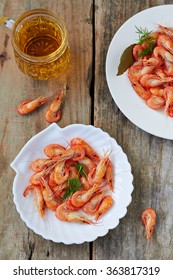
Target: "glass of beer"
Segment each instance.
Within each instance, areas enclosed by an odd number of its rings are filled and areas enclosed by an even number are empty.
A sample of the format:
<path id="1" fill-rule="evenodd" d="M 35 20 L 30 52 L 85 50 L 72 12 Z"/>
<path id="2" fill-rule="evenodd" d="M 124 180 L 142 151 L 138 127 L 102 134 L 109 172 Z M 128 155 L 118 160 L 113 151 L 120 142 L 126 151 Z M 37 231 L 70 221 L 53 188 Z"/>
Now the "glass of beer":
<path id="1" fill-rule="evenodd" d="M 65 25 L 62 20 L 53 13 L 47 10 L 39 9 L 34 9 L 26 12 L 21 15 L 14 23 L 12 31 L 12 44 L 14 51 L 15 59 L 18 66 L 21 71 L 26 74 L 38 80 L 45 80 L 56 77 L 63 72 L 66 68 L 69 62 L 70 54 L 70 49 L 67 36 L 67 31 Z"/>

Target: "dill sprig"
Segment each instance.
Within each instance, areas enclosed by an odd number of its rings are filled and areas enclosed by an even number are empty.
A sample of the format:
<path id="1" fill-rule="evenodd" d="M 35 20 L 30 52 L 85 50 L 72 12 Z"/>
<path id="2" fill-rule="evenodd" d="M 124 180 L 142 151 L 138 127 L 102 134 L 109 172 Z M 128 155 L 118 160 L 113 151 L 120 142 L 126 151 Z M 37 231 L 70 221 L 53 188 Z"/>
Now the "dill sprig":
<path id="1" fill-rule="evenodd" d="M 151 54 L 154 48 L 155 44 L 155 40 L 151 35 L 152 31 L 148 31 L 148 29 L 146 28 L 141 28 L 141 27 L 139 28 L 135 26 L 136 30 L 137 28 L 136 34 L 137 32 L 139 36 L 138 40 L 138 44 L 142 44 L 146 42 L 147 44 L 146 48 L 140 53 L 139 54 L 138 56 L 139 58 L 146 55 Z"/>
<path id="2" fill-rule="evenodd" d="M 138 40 L 138 44 L 142 44 L 147 41 L 148 41 L 149 37 L 150 39 L 149 35 L 153 32 L 152 31 L 148 31 L 148 30 L 147 28 L 143 28 L 139 27 L 139 28 L 135 26 L 135 27 L 137 30 L 136 32 L 139 36 Z"/>
<path id="3" fill-rule="evenodd" d="M 68 179 L 68 187 L 63 195 L 61 199 L 63 201 L 73 194 L 77 191 L 81 189 L 82 185 L 78 177 L 76 177 Z"/>
<path id="4" fill-rule="evenodd" d="M 152 41 L 150 42 L 149 43 L 149 44 L 147 48 L 146 48 L 140 53 L 138 55 L 139 58 L 146 55 L 151 54 L 154 48 L 155 44 L 156 43 Z"/>
<path id="5" fill-rule="evenodd" d="M 87 177 L 87 176 L 84 166 L 79 163 L 76 163 L 75 168 L 76 166 L 76 169 L 81 176 Z"/>

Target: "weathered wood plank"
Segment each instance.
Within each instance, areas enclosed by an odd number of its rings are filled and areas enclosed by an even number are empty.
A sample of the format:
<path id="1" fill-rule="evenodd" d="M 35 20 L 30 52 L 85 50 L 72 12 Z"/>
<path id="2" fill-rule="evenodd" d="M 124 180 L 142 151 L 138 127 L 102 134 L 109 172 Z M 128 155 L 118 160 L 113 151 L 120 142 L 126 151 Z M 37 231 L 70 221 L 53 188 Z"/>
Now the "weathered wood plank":
<path id="1" fill-rule="evenodd" d="M 19 15 L 27 9 L 36 8 L 47 8 L 60 15 L 65 22 L 67 27 L 71 49 L 71 61 L 66 73 L 59 78 L 53 79 L 49 81 L 35 81 L 21 73 L 16 66 L 11 45 L 10 40 L 2 29 L 0 31 L 1 44 L 0 45 L 0 54 L 6 51 L 6 56 L 1 58 L 0 72 L 1 96 L 1 103 L 0 107 L 1 117 L 0 129 L 1 153 L 1 175 L 0 218 L 0 238 L 1 242 L 0 251 L 0 259 L 89 259 L 89 244 L 85 243 L 81 245 L 70 245 L 56 244 L 50 241 L 45 240 L 27 228 L 20 218 L 14 206 L 12 192 L 12 185 L 15 173 L 11 170 L 9 165 L 23 146 L 30 138 L 48 125 L 44 118 L 46 107 L 41 108 L 36 112 L 24 117 L 17 114 L 16 109 L 18 103 L 23 100 L 36 97 L 41 95 L 50 96 L 63 87 L 66 91 L 66 99 L 64 105 L 62 120 L 58 123 L 62 127 L 72 123 L 90 123 L 91 107 L 90 89 L 91 77 L 90 73 L 92 62 L 92 0 L 83 0 L 85 1 L 75 0 L 71 1 L 67 0 L 53 1 L 19 1 L 21 0 L 8 1 L 2 0 L 0 4 L 0 14 L 16 19 Z"/>
<path id="2" fill-rule="evenodd" d="M 121 113 L 112 99 L 106 83 L 105 72 L 105 61 L 108 48 L 112 38 L 119 27 L 130 17 L 140 11 L 151 6 L 167 3 L 171 3 L 171 1 L 152 1 L 151 5 L 148 1 L 115 1 L 95 0 L 95 32 L 96 36 L 95 93 L 95 103 L 94 124 L 106 131 L 117 140 L 127 155 L 132 166 L 132 170 L 134 177 L 134 189 L 132 202 L 128 208 L 128 213 L 120 222 L 119 226 L 115 229 L 110 231 L 108 235 L 95 241 L 93 247 L 93 259 L 173 259 L 173 243 L 172 239 L 173 227 L 173 220 L 171 212 L 173 205 L 172 199 L 173 191 L 172 181 L 173 177 L 172 172 L 172 141 L 164 140 L 148 134 L 135 126 Z M 153 239 L 149 244 L 144 237 L 144 231 L 140 217 L 142 210 L 148 207 L 152 207 L 156 209 L 157 215 L 157 224 Z"/>

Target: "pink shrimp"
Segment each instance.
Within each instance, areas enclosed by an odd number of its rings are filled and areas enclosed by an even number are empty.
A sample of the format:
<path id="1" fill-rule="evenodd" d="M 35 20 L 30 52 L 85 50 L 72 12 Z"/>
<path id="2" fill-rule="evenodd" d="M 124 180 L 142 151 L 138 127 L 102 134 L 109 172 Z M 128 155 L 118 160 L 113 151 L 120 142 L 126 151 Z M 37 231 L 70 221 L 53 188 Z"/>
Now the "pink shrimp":
<path id="1" fill-rule="evenodd" d="M 143 76 L 140 80 L 140 84 L 144 87 L 148 88 L 160 86 L 167 82 L 169 82 L 173 81 L 173 77 L 169 77 L 161 78 L 158 76 L 154 74 L 147 74 Z"/>
<path id="2" fill-rule="evenodd" d="M 97 193 L 100 188 L 101 188 L 100 185 L 95 184 L 94 186 L 87 190 L 81 190 L 77 191 L 73 194 L 71 198 L 71 202 L 74 206 L 79 207 L 83 206 L 83 205 L 91 199 L 93 195 Z"/>
<path id="3" fill-rule="evenodd" d="M 170 52 L 173 53 L 173 42 L 171 38 L 169 38 L 171 37 L 165 34 L 161 34 L 161 36 L 160 34 L 157 40 L 157 45 L 161 47 L 163 47 Z"/>
<path id="4" fill-rule="evenodd" d="M 38 108 L 46 102 L 47 102 L 48 99 L 45 97 L 42 96 L 34 100 L 27 100 L 20 103 L 19 104 L 17 109 L 18 113 L 22 114 L 23 115 L 28 114 Z"/>
<path id="5" fill-rule="evenodd" d="M 143 67 L 142 65 L 134 65 L 130 67 L 128 71 L 128 76 L 134 89 L 139 96 L 143 99 L 146 100 L 151 97 L 151 94 L 149 90 L 145 89 L 144 88 L 139 82 L 142 76 L 148 73 L 152 73 L 154 71 L 155 67 L 156 66 L 147 66 Z"/>
<path id="6" fill-rule="evenodd" d="M 165 100 L 163 97 L 157 96 L 151 96 L 146 102 L 147 105 L 151 108 L 156 110 L 162 108 L 164 106 L 165 106 L 166 101 Z"/>
<path id="7" fill-rule="evenodd" d="M 95 166 L 96 168 L 96 163 L 89 158 L 85 156 L 86 157 L 81 158 L 83 159 L 78 160 L 79 163 L 83 165 L 86 169 L 87 172 L 91 171 Z"/>
<path id="8" fill-rule="evenodd" d="M 107 183 L 109 186 L 110 190 L 114 191 L 113 190 L 114 188 L 113 185 L 113 166 L 111 160 L 109 159 L 105 175 L 105 179 Z"/>
<path id="9" fill-rule="evenodd" d="M 41 178 L 45 178 L 46 177 L 50 174 L 54 167 L 54 165 L 49 166 L 48 168 L 46 168 L 39 172 L 37 172 L 31 175 L 30 179 L 30 183 L 33 185 L 40 185 L 40 182 Z"/>
<path id="10" fill-rule="evenodd" d="M 107 189 L 104 189 L 100 190 L 97 194 L 92 197 L 90 201 L 89 201 L 84 205 L 82 209 L 86 214 L 93 215 L 98 209 L 103 198 L 108 190 Z"/>
<path id="11" fill-rule="evenodd" d="M 154 48 L 153 53 L 154 56 L 159 58 L 160 57 L 165 60 L 169 61 L 169 62 L 173 63 L 173 54 L 172 54 L 167 50 L 163 47 L 158 46 Z"/>
<path id="12" fill-rule="evenodd" d="M 46 168 L 47 168 L 55 163 L 56 162 L 50 159 L 36 159 L 38 160 L 35 160 L 30 164 L 30 168 L 35 172 L 39 172 Z"/>
<path id="13" fill-rule="evenodd" d="M 167 76 L 173 76 L 173 63 L 170 62 L 165 60 L 164 67 L 164 71 Z"/>
<path id="14" fill-rule="evenodd" d="M 88 224 L 93 224 L 92 220 L 89 219 L 85 216 L 81 214 L 76 211 L 76 207 L 68 204 L 65 202 L 57 207 L 55 215 L 57 216 L 55 217 L 62 221 L 72 222 Z"/>
<path id="15" fill-rule="evenodd" d="M 148 89 L 144 89 L 144 88 L 139 82 L 135 81 L 134 82 L 130 81 L 132 82 L 132 86 L 138 95 L 144 100 L 146 100 L 151 97 L 151 93 Z"/>
<path id="16" fill-rule="evenodd" d="M 140 60 L 139 59 L 139 57 L 140 53 L 145 49 L 142 47 L 143 46 L 138 44 L 134 46 L 133 49 L 133 56 L 136 61 Z"/>
<path id="17" fill-rule="evenodd" d="M 95 219 L 96 221 L 106 213 L 112 206 L 114 202 L 113 198 L 111 196 L 107 196 L 105 197 L 104 197 L 100 204 L 100 205 L 98 209 L 95 214 Z"/>
<path id="18" fill-rule="evenodd" d="M 147 58 L 143 58 L 142 61 L 143 66 L 150 66 L 159 67 L 163 64 L 163 60 L 159 57 L 155 57 L 154 56 Z"/>
<path id="19" fill-rule="evenodd" d="M 150 88 L 150 91 L 153 96 L 155 96 L 164 97 L 163 92 L 164 94 L 164 88 L 161 88 L 158 87 L 154 88 Z"/>
<path id="20" fill-rule="evenodd" d="M 88 156 L 90 159 L 98 161 L 100 158 L 97 152 L 87 143 L 81 138 L 73 138 L 70 143 L 71 147 L 73 147 L 77 145 L 82 146 L 83 150 L 84 149 L 86 156 Z"/>
<path id="21" fill-rule="evenodd" d="M 53 193 L 48 190 L 49 189 L 44 188 L 42 192 L 45 203 L 48 209 L 50 209 L 52 211 L 56 211 L 56 208 L 60 205 L 61 201 L 59 200 L 58 202 L 55 198 Z"/>
<path id="22" fill-rule="evenodd" d="M 89 183 L 87 178 L 82 176 L 80 179 L 81 183 L 82 183 L 82 187 L 86 190 L 90 189 L 91 187 L 91 185 Z"/>
<path id="23" fill-rule="evenodd" d="M 171 27 L 167 27 L 160 25 L 158 25 L 158 32 L 161 33 L 165 34 L 171 37 L 173 37 L 173 28 Z"/>
<path id="24" fill-rule="evenodd" d="M 55 167 L 53 172 L 54 176 L 54 180 L 57 184 L 61 184 L 65 182 L 68 179 L 69 175 L 69 171 L 67 167 L 65 167 L 65 161 L 61 161 L 57 163 Z"/>
<path id="25" fill-rule="evenodd" d="M 85 156 L 85 152 L 83 148 L 80 146 L 74 146 L 74 147 L 67 149 L 57 156 L 53 158 L 56 159 L 58 161 L 66 160 L 71 159 L 74 161 L 77 161 L 81 159 Z"/>
<path id="26" fill-rule="evenodd" d="M 155 68 L 156 67 L 152 65 L 150 66 L 137 65 L 135 64 L 131 66 L 128 70 L 128 76 L 131 82 L 132 82 L 136 81 L 135 82 L 140 80 L 140 78 L 146 74 L 148 74 L 153 73 L 153 72 Z"/>
<path id="27" fill-rule="evenodd" d="M 167 87 L 164 89 L 164 93 L 166 100 L 166 102 L 165 111 L 168 116 L 173 117 L 173 87 L 169 86 L 171 87 Z"/>
<path id="28" fill-rule="evenodd" d="M 48 122 L 50 122 L 50 123 L 59 121 L 61 117 L 61 109 L 63 97 L 63 93 L 61 92 L 60 91 L 57 95 L 57 96 L 53 101 L 48 110 L 45 117 Z"/>
<path id="29" fill-rule="evenodd" d="M 42 190 L 41 186 L 30 185 L 26 187 L 23 194 L 26 197 L 28 195 L 29 191 L 32 191 L 34 196 L 34 201 L 39 213 L 40 217 L 43 218 L 45 213 L 45 202 L 42 194 Z"/>
<path id="30" fill-rule="evenodd" d="M 44 152 L 48 157 L 52 159 L 54 157 L 61 156 L 62 152 L 63 152 L 67 149 L 65 147 L 58 144 L 51 144 L 47 145 L 44 149 Z"/>
<path id="31" fill-rule="evenodd" d="M 152 208 L 148 208 L 143 211 L 141 216 L 142 222 L 145 227 L 145 235 L 148 240 L 151 240 L 154 228 L 156 221 L 156 213 L 154 209 Z"/>
<path id="32" fill-rule="evenodd" d="M 97 184 L 101 184 L 104 177 L 106 173 L 107 167 L 109 162 L 109 158 L 108 156 L 104 156 L 100 161 L 97 166 L 92 169 L 88 174 L 88 180 L 90 184 L 90 185 Z"/>

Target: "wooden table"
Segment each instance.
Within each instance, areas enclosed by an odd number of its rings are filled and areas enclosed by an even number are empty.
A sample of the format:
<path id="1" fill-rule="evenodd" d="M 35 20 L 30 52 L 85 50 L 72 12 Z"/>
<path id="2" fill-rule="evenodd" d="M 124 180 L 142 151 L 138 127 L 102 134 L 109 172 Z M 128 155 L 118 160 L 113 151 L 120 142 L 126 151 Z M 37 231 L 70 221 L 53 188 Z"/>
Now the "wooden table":
<path id="1" fill-rule="evenodd" d="M 66 23 L 71 49 L 71 61 L 67 71 L 62 77 L 46 81 L 36 81 L 26 76 L 19 71 L 14 61 L 13 52 L 9 36 L 1 28 L 0 33 L 1 42 L 0 47 L 0 109 L 1 115 L 0 128 L 0 174 L 1 178 L 0 185 L 1 190 L 0 201 L 0 259 L 7 259 L 99 259 L 173 259 L 173 217 L 172 213 L 173 205 L 172 141 L 162 139 L 151 135 L 138 128 L 123 115 L 114 102 L 108 89 L 105 74 L 105 63 L 107 51 L 111 40 L 118 28 L 129 18 L 140 11 L 153 6 L 172 3 L 172 1 L 157 0 L 149 1 L 87 0 L 45 0 L 41 1 L 1 0 L 0 7 L 0 14 L 16 19 L 25 10 L 33 8 L 47 8 L 60 15 Z M 46 107 L 27 116 L 21 116 L 16 111 L 17 104 L 22 100 L 42 95 L 49 96 L 56 93 L 59 88 L 65 89 L 67 97 L 64 106 L 62 120 L 58 123 L 61 127 L 75 123 L 92 124 L 108 132 L 121 145 L 131 164 L 134 177 L 134 189 L 132 202 L 128 208 L 127 214 L 120 222 L 119 226 L 104 236 L 91 243 L 86 243 L 79 245 L 73 245 L 55 244 L 54 242 L 45 240 L 27 227 L 18 214 L 13 201 L 12 186 L 15 172 L 10 168 L 10 164 L 23 146 L 31 137 L 49 125 L 44 118 Z M 152 241 L 148 243 L 144 237 L 144 231 L 140 217 L 142 210 L 148 207 L 156 208 L 157 216 L 157 222 Z"/>

